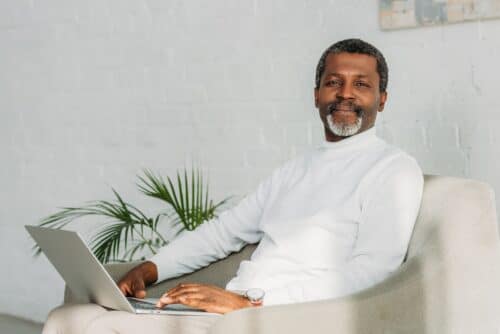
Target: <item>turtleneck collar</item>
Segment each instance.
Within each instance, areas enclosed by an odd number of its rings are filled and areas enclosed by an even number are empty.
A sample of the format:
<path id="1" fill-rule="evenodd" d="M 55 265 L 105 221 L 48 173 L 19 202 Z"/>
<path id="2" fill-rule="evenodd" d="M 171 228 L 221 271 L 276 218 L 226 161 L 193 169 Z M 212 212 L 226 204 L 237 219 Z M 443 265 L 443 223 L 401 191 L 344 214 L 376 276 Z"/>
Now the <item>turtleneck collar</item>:
<path id="1" fill-rule="evenodd" d="M 377 139 L 375 125 L 373 127 L 360 133 L 344 139 L 336 142 L 331 142 L 324 140 L 321 146 L 322 149 L 331 150 L 338 150 L 351 149 L 363 147 L 368 144 L 375 142 Z"/>

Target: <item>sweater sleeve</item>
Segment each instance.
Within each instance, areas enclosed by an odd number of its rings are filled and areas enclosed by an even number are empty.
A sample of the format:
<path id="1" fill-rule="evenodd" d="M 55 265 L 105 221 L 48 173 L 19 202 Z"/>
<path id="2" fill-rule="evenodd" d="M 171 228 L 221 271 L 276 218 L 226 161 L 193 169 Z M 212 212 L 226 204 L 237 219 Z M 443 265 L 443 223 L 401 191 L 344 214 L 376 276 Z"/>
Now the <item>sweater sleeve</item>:
<path id="1" fill-rule="evenodd" d="M 394 159 L 374 177 L 360 198 L 361 210 L 357 239 L 350 259 L 343 264 L 326 271 L 311 279 L 291 283 L 285 286 L 266 291 L 264 305 L 283 304 L 341 297 L 356 292 L 380 282 L 387 277 L 400 266 L 406 253 L 420 205 L 423 188 L 423 177 L 420 168 L 412 158 L 405 155 L 403 159 Z"/>
<path id="2" fill-rule="evenodd" d="M 262 237 L 262 232 L 259 225 L 263 210 L 273 187 L 277 186 L 280 177 L 278 169 L 267 179 L 258 185 L 256 191 L 245 197 L 237 206 L 222 213 L 219 217 L 206 222 L 193 231 L 184 231 L 167 245 L 160 249 L 158 253 L 151 257 L 150 261 L 156 264 L 158 271 L 158 281 L 183 275 L 194 271 L 227 256 L 232 252 L 239 251 L 244 245 L 259 242 Z"/>

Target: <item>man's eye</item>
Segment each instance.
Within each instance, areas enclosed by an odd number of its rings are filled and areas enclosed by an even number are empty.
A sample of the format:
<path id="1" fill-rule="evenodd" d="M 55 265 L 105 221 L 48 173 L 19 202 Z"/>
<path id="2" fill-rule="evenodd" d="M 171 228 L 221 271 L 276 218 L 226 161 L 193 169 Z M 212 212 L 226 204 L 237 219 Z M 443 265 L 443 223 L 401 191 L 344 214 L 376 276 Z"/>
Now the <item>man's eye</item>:
<path id="1" fill-rule="evenodd" d="M 326 82 L 325 85 L 328 86 L 340 86 L 341 84 L 342 83 L 338 80 L 330 80 Z"/>
<path id="2" fill-rule="evenodd" d="M 358 87 L 370 87 L 370 85 L 368 83 L 364 82 L 357 82 L 354 84 Z"/>

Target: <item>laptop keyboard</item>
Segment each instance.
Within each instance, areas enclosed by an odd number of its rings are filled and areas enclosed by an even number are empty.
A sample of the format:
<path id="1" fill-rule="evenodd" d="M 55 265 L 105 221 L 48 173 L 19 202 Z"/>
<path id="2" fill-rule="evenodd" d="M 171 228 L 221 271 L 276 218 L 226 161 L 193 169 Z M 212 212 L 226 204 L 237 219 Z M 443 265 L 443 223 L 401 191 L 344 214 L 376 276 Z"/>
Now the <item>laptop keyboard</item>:
<path id="1" fill-rule="evenodd" d="M 154 310 L 158 308 L 153 304 L 148 302 L 142 301 L 140 301 L 134 298 L 127 298 L 130 303 L 134 308 L 139 309 L 143 309 Z"/>
<path id="2" fill-rule="evenodd" d="M 127 297 L 127 299 L 130 303 L 135 309 L 150 310 L 158 310 L 154 303 L 146 301 L 143 301 L 139 299 L 131 297 Z M 171 304 L 164 307 L 162 308 L 167 310 L 190 311 L 205 312 L 202 310 L 193 308 L 180 304 Z"/>

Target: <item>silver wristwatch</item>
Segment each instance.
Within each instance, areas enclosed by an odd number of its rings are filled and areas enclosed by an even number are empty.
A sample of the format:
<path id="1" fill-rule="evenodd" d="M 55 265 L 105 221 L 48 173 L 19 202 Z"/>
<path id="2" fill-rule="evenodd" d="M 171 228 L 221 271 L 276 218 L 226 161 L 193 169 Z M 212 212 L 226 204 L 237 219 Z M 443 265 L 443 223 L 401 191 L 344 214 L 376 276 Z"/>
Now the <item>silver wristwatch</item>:
<path id="1" fill-rule="evenodd" d="M 262 305 L 264 299 L 265 293 L 265 291 L 259 288 L 252 288 L 245 291 L 244 296 L 249 300 L 252 305 Z"/>

